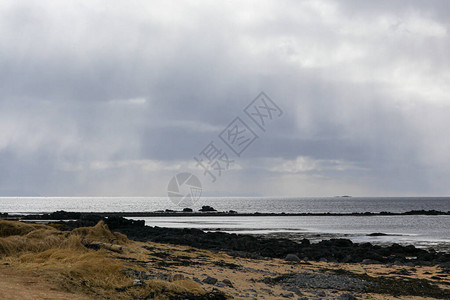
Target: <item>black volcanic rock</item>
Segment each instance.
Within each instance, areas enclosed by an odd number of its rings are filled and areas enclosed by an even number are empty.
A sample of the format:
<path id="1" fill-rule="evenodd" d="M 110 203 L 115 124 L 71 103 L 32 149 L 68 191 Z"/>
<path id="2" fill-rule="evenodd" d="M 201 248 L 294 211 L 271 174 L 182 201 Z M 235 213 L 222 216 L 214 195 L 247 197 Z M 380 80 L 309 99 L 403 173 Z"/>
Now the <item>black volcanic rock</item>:
<path id="1" fill-rule="evenodd" d="M 210 206 L 202 206 L 202 208 L 198 211 L 205 212 L 213 212 L 217 211 L 217 210 Z"/>
<path id="2" fill-rule="evenodd" d="M 225 251 L 233 255 L 254 258 L 267 257 L 284 259 L 289 253 L 306 260 L 325 260 L 331 262 L 364 263 L 386 263 L 423 265 L 450 264 L 450 254 L 419 249 L 411 245 L 407 246 L 395 244 L 385 247 L 368 243 L 355 243 L 347 239 L 336 239 L 324 240 L 317 243 L 312 243 L 308 240 L 304 239 L 298 243 L 288 239 L 264 238 L 241 234 L 230 234 L 222 232 L 205 232 L 199 229 L 179 228 L 166 228 L 145 226 L 145 222 L 127 219 L 113 215 L 106 218 L 95 214 L 81 215 L 79 219 L 74 221 L 58 222 L 62 230 L 69 230 L 79 227 L 96 225 L 100 220 L 104 220 L 111 230 L 123 233 L 131 239 L 144 242 L 148 241 L 189 246 L 204 249 Z M 63 215 L 59 212 L 54 217 Z"/>
<path id="3" fill-rule="evenodd" d="M 369 236 L 375 236 L 373 237 L 380 236 L 387 236 L 387 234 L 383 233 L 375 232 L 377 233 L 371 233 L 366 235 Z"/>
<path id="4" fill-rule="evenodd" d="M 115 216 L 111 216 L 106 219 L 105 222 L 108 226 L 110 230 L 115 230 L 116 228 L 131 227 L 144 227 L 145 225 L 145 221 L 143 220 L 133 220 Z"/>
<path id="5" fill-rule="evenodd" d="M 81 215 L 81 213 L 77 212 L 67 212 L 62 210 L 60 211 L 53 212 L 49 214 L 31 215 L 27 215 L 22 217 L 22 219 L 26 219 L 47 220 L 67 220 L 80 219 Z"/>
<path id="6" fill-rule="evenodd" d="M 410 262 L 414 264 L 438 264 L 450 262 L 450 254 L 431 252 L 411 246 L 403 246 L 396 244 L 386 247 L 364 243 L 358 244 L 346 239 L 337 239 L 325 240 L 314 244 L 305 238 L 299 243 L 286 239 L 270 239 L 244 235 L 231 234 L 220 232 L 207 232 L 197 229 L 185 229 L 142 226 L 143 227 L 131 227 L 115 228 L 120 232 L 135 240 L 186 245 L 203 249 L 228 251 L 232 255 L 251 257 L 261 257 L 284 258 L 289 254 L 293 254 L 299 257 L 318 261 L 322 259 L 332 262 L 343 262 L 360 263 L 364 260 L 368 262 L 393 263 L 397 262 L 402 263 Z M 418 257 L 415 259 L 408 259 L 408 257 Z"/>

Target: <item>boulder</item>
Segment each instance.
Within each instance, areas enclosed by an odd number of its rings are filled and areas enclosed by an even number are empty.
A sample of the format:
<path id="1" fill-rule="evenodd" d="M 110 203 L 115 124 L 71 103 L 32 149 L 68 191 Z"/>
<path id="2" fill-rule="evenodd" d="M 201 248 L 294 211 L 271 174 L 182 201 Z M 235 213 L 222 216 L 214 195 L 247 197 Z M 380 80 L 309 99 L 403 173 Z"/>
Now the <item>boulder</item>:
<path id="1" fill-rule="evenodd" d="M 300 259 L 297 255 L 293 254 L 287 254 L 285 258 L 286 261 L 295 262 L 299 262 L 300 260 Z"/>
<path id="2" fill-rule="evenodd" d="M 351 294 L 347 293 L 343 293 L 345 294 L 342 294 L 336 299 L 341 300 L 357 300 L 357 298 Z"/>
<path id="3" fill-rule="evenodd" d="M 217 211 L 217 210 L 210 206 L 202 206 L 202 208 L 198 211 L 205 212 L 213 212 Z"/>
<path id="4" fill-rule="evenodd" d="M 208 277 L 203 280 L 202 282 L 206 283 L 207 284 L 211 284 L 213 285 L 217 283 L 218 281 L 218 279 L 208 276 Z"/>

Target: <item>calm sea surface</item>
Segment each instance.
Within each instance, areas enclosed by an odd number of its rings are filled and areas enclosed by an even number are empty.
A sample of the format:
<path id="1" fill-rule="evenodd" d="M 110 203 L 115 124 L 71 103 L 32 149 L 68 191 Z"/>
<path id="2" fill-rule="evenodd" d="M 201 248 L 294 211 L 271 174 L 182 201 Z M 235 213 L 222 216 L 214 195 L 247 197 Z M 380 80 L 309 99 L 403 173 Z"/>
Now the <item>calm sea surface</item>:
<path id="1" fill-rule="evenodd" d="M 359 197 L 347 198 L 272 198 L 250 197 L 202 197 L 192 209 L 197 209 L 204 205 L 210 205 L 220 211 L 234 210 L 240 212 L 275 212 L 279 213 L 310 212 L 314 213 L 325 212 L 334 212 L 338 213 L 349 212 L 379 212 L 383 211 L 396 212 L 402 212 L 421 209 L 428 210 L 433 209 L 443 211 L 450 211 L 450 197 L 430 198 L 409 197 L 399 198 L 363 198 Z M 0 212 L 20 213 L 39 212 L 52 212 L 58 210 L 89 212 L 133 212 L 152 211 L 168 209 L 181 209 L 165 197 L 0 197 Z"/>
<path id="2" fill-rule="evenodd" d="M 347 237 L 357 242 L 390 243 L 413 244 L 420 247 L 434 247 L 446 251 L 450 250 L 450 216 L 343 216 L 339 217 L 329 216 L 303 216 L 268 217 L 262 216 L 240 217 L 162 217 L 136 218 L 145 220 L 147 225 L 164 227 L 197 228 L 213 231 L 220 231 L 271 236 L 281 236 L 296 240 L 303 238 L 320 239 L 336 237 Z M 352 212 L 403 212 L 411 210 L 429 210 L 450 211 L 450 197 L 442 198 L 320 198 L 233 198 L 226 197 L 216 198 L 204 197 L 192 208 L 197 209 L 204 205 L 210 205 L 220 211 L 234 210 L 240 212 L 284 212 L 288 213 L 299 212 L 333 212 L 337 213 Z M 171 209 L 182 209 L 163 197 L 8 197 L 0 198 L 0 212 L 17 213 L 48 212 L 59 210 L 87 212 L 138 212 Z M 366 235 L 380 232 L 388 235 L 377 237 L 371 237 Z"/>

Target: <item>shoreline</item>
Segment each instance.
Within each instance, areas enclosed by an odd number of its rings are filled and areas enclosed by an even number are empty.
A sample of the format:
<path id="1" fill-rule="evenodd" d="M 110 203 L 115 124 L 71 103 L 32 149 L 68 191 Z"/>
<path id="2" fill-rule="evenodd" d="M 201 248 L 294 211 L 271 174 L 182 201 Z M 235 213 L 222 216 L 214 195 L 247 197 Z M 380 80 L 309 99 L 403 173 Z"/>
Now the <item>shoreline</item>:
<path id="1" fill-rule="evenodd" d="M 372 216 L 410 216 L 414 215 L 435 216 L 450 215 L 450 211 L 424 210 L 413 210 L 399 213 L 382 211 L 383 212 L 363 212 L 341 213 L 334 213 L 330 212 L 322 213 L 262 213 L 258 212 L 250 213 L 241 213 L 234 211 L 214 211 L 192 212 L 175 211 L 171 210 L 146 212 L 75 212 L 60 210 L 62 211 L 50 212 L 11 213 L 0 213 L 0 219 L 8 219 L 12 220 L 19 219 L 34 219 L 38 220 L 43 219 L 51 220 L 68 219 L 77 219 L 84 215 L 85 216 L 90 216 L 97 215 L 103 217 L 117 216 L 124 217 L 190 217 L 233 216 L 239 217 L 252 216 L 275 216 L 279 217 L 290 216 L 331 216 L 335 217 L 344 216 L 359 216 L 363 217 Z"/>
<path id="2" fill-rule="evenodd" d="M 208 217 L 263 217 L 267 216 L 271 217 L 281 215 L 279 214 L 249 214 L 210 212 L 194 213 L 178 212 L 150 213 L 155 218 L 170 216 L 170 220 L 173 216 L 184 217 L 186 224 L 179 226 L 165 226 L 165 223 L 156 221 L 156 224 L 149 219 L 144 220 L 135 215 L 145 215 L 148 213 L 135 213 L 131 216 L 126 213 L 120 212 L 116 213 L 108 212 L 104 213 L 90 212 L 86 213 L 82 212 L 57 211 L 49 214 L 11 215 L 3 215 L 3 219 L 14 220 L 39 223 L 44 224 L 52 223 L 56 221 L 70 222 L 83 220 L 82 224 L 86 224 L 90 226 L 96 225 L 88 220 L 96 220 L 112 218 L 124 218 L 140 222 L 144 225 L 157 226 L 164 228 L 177 228 L 181 229 L 186 228 L 197 229 L 207 232 L 219 232 L 227 234 L 232 234 L 247 235 L 265 239 L 288 239 L 295 242 L 300 242 L 304 239 L 308 239 L 312 243 L 317 243 L 321 241 L 333 239 L 342 239 L 351 240 L 354 244 L 369 243 L 375 246 L 387 247 L 393 244 L 398 244 L 404 246 L 414 245 L 416 248 L 450 253 L 450 244 L 446 239 L 420 238 L 414 239 L 415 234 L 404 233 L 395 233 L 376 228 L 367 232 L 349 231 L 343 231 L 339 233 L 331 231 L 309 230 L 283 227 L 283 230 L 258 228 L 254 229 L 245 227 L 240 228 L 217 225 L 211 227 L 199 226 L 191 226 L 189 219 L 197 216 Z M 446 212 L 420 210 L 422 211 L 411 211 L 397 214 L 391 213 L 373 213 L 369 215 L 375 217 L 379 216 L 383 217 L 388 216 L 416 216 L 446 216 Z M 344 217 L 349 216 L 357 218 L 367 216 L 367 213 L 361 214 L 329 214 L 280 214 L 285 217 L 300 216 L 309 217 L 313 216 L 330 217 L 340 216 Z M 203 222 L 200 217 L 196 219 L 201 223 Z M 267 233 L 261 233 L 261 231 L 267 231 Z M 410 239 L 406 238 L 411 235 Z"/>
<path id="3" fill-rule="evenodd" d="M 271 257 L 275 249 L 270 243 L 263 246 L 270 248 L 266 256 L 259 255 L 250 247 L 259 239 L 225 234 L 209 235 L 198 230 L 174 230 L 144 226 L 141 222 L 115 217 L 107 220 L 83 220 L 45 225 L 12 221 L 0 221 L 0 275 L 4 289 L 0 284 L 0 297 L 7 299 L 14 297 L 41 299 L 52 295 L 56 298 L 87 299 L 107 298 L 112 299 L 178 299 L 217 300 L 250 298 L 279 299 L 397 299 L 401 297 L 411 299 L 448 299 L 450 295 L 450 265 L 439 264 L 433 265 L 360 262 L 338 262 L 299 258 L 292 254 L 281 257 Z M 182 237 L 193 240 L 202 236 L 210 249 L 180 244 Z M 336 253 L 352 246 L 347 240 L 335 240 L 331 246 Z M 213 244 L 246 248 L 252 252 L 222 250 Z M 398 251 L 414 251 L 413 247 L 393 247 Z M 277 240 L 283 248 L 294 244 L 284 240 Z M 224 244 L 221 237 L 228 237 L 232 243 Z M 128 237 L 122 234 L 127 227 L 130 233 Z M 366 244 L 363 255 L 371 251 Z M 328 247 L 326 242 L 320 248 Z M 158 243 L 149 239 L 159 239 Z M 96 225 L 85 227 L 89 223 Z"/>
<path id="4" fill-rule="evenodd" d="M 209 232 L 193 228 L 170 228 L 145 225 L 145 221 L 128 219 L 118 216 L 103 217 L 98 215 L 86 215 L 79 219 L 67 221 L 58 221 L 50 223 L 65 231 L 71 231 L 80 227 L 93 226 L 102 220 L 112 230 L 122 233 L 132 240 L 143 242 L 154 242 L 188 246 L 209 250 L 221 250 L 236 256 L 253 257 L 285 258 L 288 254 L 293 254 L 306 261 L 315 261 L 365 263 L 369 264 L 386 263 L 401 265 L 445 265 L 450 267 L 450 253 L 440 252 L 433 249 L 421 249 L 409 244 L 403 246 L 397 243 L 387 246 L 376 245 L 369 242 L 355 243 L 346 238 L 334 238 L 323 240 L 313 244 L 309 238 L 296 241 L 284 238 L 257 237 L 253 235 L 229 233 L 213 231 Z"/>

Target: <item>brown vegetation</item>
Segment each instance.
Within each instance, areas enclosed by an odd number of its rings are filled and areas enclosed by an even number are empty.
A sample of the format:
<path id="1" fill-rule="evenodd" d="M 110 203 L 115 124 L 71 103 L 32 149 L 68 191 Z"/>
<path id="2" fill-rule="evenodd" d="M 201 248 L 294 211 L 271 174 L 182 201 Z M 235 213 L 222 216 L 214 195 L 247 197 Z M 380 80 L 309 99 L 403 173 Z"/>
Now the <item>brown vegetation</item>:
<path id="1" fill-rule="evenodd" d="M 186 293 L 199 295 L 205 293 L 194 281 L 179 281 L 174 283 L 154 281 L 144 286 L 133 286 L 133 278 L 125 274 L 123 262 L 113 257 L 107 249 L 92 250 L 86 247 L 87 244 L 119 245 L 126 246 L 129 242 L 125 236 L 119 233 L 112 233 L 102 221 L 94 227 L 79 228 L 70 232 L 60 231 L 50 226 L 9 221 L 0 221 L 0 262 L 9 266 L 11 270 L 44 276 L 56 284 L 62 290 L 89 295 L 98 298 L 133 298 L 137 295 L 144 297 L 151 294 L 156 298 L 164 299 L 171 295 Z"/>

